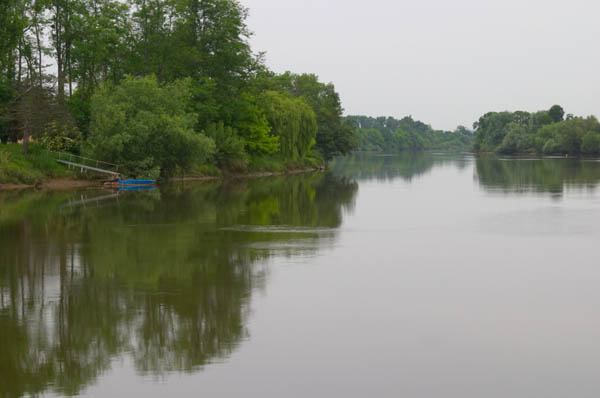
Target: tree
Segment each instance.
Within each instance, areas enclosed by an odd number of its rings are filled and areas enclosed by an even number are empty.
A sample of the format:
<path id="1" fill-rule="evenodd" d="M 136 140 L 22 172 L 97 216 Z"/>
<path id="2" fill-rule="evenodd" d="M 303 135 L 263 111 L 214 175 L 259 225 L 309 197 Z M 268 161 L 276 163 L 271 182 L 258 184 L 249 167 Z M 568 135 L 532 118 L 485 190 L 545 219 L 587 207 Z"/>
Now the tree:
<path id="1" fill-rule="evenodd" d="M 332 83 L 327 84 L 319 82 L 318 77 L 313 74 L 307 74 L 297 75 L 288 72 L 276 78 L 282 88 L 292 94 L 305 100 L 307 104 L 311 106 L 316 116 L 318 128 L 316 139 L 316 148 L 327 161 L 338 155 L 344 155 L 356 148 L 357 144 L 355 129 L 352 124 L 343 124 L 342 119 L 343 110 L 339 96 Z"/>
<path id="2" fill-rule="evenodd" d="M 207 127 L 205 134 L 212 139 L 213 139 L 216 145 L 216 150 L 214 155 L 217 165 L 222 168 L 235 169 L 245 169 L 246 165 L 246 154 L 244 150 L 246 144 L 244 140 L 238 136 L 236 130 L 230 127 L 225 126 L 221 121 L 220 123 L 212 124 Z"/>
<path id="3" fill-rule="evenodd" d="M 581 150 L 583 154 L 590 155 L 596 155 L 600 154 L 600 134 L 596 132 L 589 132 L 582 138 L 582 145 Z"/>
<path id="4" fill-rule="evenodd" d="M 584 153 L 593 154 L 594 146 L 594 134 L 600 134 L 600 123 L 595 117 L 591 116 L 587 118 L 576 117 L 557 123 L 550 124 L 543 127 L 536 133 L 536 145 L 538 148 L 542 147 L 544 153 L 548 153 L 552 149 L 554 153 L 577 155 Z M 584 137 L 588 136 L 584 146 Z M 552 144 L 546 144 L 552 140 Z"/>
<path id="5" fill-rule="evenodd" d="M 273 130 L 273 134 L 279 137 L 280 151 L 283 156 L 286 160 L 295 160 L 304 157 L 315 144 L 315 137 L 317 133 L 317 122 L 313 110 L 301 99 L 290 97 L 274 91 L 267 91 L 261 97 L 260 101 L 265 113 L 267 119 Z"/>
<path id="6" fill-rule="evenodd" d="M 256 97 L 250 94 L 246 93 L 241 96 L 240 101 L 237 101 L 237 109 L 238 119 L 235 125 L 241 136 L 245 139 L 246 150 L 249 154 L 268 155 L 279 152 L 280 148 L 279 136 L 271 133 L 272 129 L 263 110 L 259 107 Z"/>
<path id="7" fill-rule="evenodd" d="M 123 165 L 126 173 L 135 176 L 157 177 L 161 175 L 166 177 L 172 175 L 177 168 L 185 169 L 196 163 L 203 163 L 211 156 L 215 148 L 214 141 L 201 134 L 194 132 L 193 127 L 198 116 L 186 111 L 191 98 L 190 79 L 184 79 L 161 87 L 155 77 L 138 78 L 128 77 L 118 87 L 104 86 L 92 97 L 92 118 L 88 151 L 96 158 Z"/>
<path id="8" fill-rule="evenodd" d="M 548 112 L 553 122 L 557 123 L 563 120 L 565 113 L 564 109 L 559 105 L 553 105 Z"/>

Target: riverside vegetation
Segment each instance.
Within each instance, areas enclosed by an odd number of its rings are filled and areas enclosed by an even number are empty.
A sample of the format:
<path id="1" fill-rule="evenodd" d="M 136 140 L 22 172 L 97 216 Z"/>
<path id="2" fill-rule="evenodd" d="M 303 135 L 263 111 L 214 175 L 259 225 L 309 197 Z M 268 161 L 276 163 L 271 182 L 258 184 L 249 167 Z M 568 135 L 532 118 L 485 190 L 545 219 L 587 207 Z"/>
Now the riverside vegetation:
<path id="1" fill-rule="evenodd" d="M 511 155 L 515 154 L 534 153 L 548 155 L 559 155 L 592 156 L 600 154 L 600 124 L 596 117 L 590 116 L 586 118 L 574 116 L 570 114 L 566 115 L 561 106 L 555 105 L 547 111 L 540 111 L 533 113 L 520 111 L 514 112 L 490 112 L 481 117 L 473 126 L 476 130 L 474 148 L 475 152 L 494 152 Z"/>
<path id="2" fill-rule="evenodd" d="M 434 130 L 431 126 L 419 121 L 415 121 L 411 116 L 398 120 L 392 117 L 347 116 L 346 120 L 350 121 L 357 129 L 358 150 L 372 152 L 388 152 L 417 151 L 432 149 L 453 150 L 461 150 L 470 149 L 474 140 L 473 133 L 463 126 L 459 126 L 453 133 L 439 130 Z"/>
<path id="3" fill-rule="evenodd" d="M 488 112 L 474 124 L 474 132 L 460 125 L 454 132 L 439 131 L 409 116 L 399 120 L 389 117 L 344 116 L 340 97 L 332 83 L 322 83 L 315 74 L 274 73 L 265 66 L 263 54 L 253 52 L 247 41 L 251 35 L 245 23 L 249 11 L 236 0 L 6 0 L 0 3 L 0 142 L 7 145 L 0 145 L 0 183 L 38 183 L 49 178 L 72 176 L 69 171 L 59 169 L 42 149 L 70 152 L 121 165 L 121 171 L 130 177 L 213 176 L 223 173 L 280 172 L 292 169 L 319 168 L 336 156 L 356 150 L 383 152 L 419 151 L 434 149 L 500 153 L 591 156 L 600 154 L 600 124 L 595 117 L 584 118 L 567 115 L 559 105 L 540 112 Z"/>
<path id="4" fill-rule="evenodd" d="M 31 148 L 30 139 L 42 148 L 71 152 L 122 165 L 125 174 L 138 177 L 167 177 L 184 173 L 211 175 L 221 172 L 276 171 L 297 168 L 317 168 L 336 155 L 347 153 L 356 147 L 353 127 L 343 120 L 340 98 L 333 85 L 320 82 L 316 75 L 287 73 L 277 75 L 266 68 L 263 54 L 254 53 L 247 42 L 251 34 L 246 26 L 247 10 L 237 0 L 128 0 L 7 0 L 0 3 L 0 140 L 4 143 L 22 141 L 24 153 L 35 159 L 40 151 Z M 2 145 L 0 151 L 0 182 L 28 182 L 54 176 L 52 170 L 28 165 L 20 161 L 12 149 Z"/>

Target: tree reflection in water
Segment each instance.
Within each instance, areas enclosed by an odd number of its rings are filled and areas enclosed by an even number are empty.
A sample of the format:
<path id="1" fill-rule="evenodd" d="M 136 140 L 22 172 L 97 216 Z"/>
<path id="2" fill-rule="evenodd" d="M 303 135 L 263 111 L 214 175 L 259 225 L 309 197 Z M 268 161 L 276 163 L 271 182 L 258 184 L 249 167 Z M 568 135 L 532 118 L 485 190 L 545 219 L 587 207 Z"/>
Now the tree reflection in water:
<path id="1" fill-rule="evenodd" d="M 428 173 L 436 167 L 452 166 L 462 170 L 472 163 L 472 156 L 468 154 L 459 152 L 407 152 L 391 154 L 358 153 L 335 159 L 330 168 L 333 174 L 360 181 L 365 180 L 390 181 L 399 178 L 406 181 L 410 181 L 414 178 L 422 176 Z"/>
<path id="2" fill-rule="evenodd" d="M 249 335 L 246 327 L 252 291 L 263 288 L 268 271 L 267 260 L 279 255 L 300 256 L 332 243 L 345 211 L 352 210 L 358 187 L 356 183 L 329 175 L 316 174 L 291 178 L 276 178 L 213 184 L 174 185 L 155 191 L 121 195 L 117 198 L 75 206 L 63 206 L 86 196 L 106 193 L 8 193 L 0 195 L 0 396 L 13 397 L 53 390 L 64 395 L 75 395 L 110 368 L 114 358 L 131 354 L 138 372 L 158 374 L 171 371 L 194 372 L 206 364 L 226 358 Z"/>
<path id="3" fill-rule="evenodd" d="M 567 188 L 574 188 L 580 190 L 588 190 L 595 189 L 600 182 L 600 162 L 593 160 L 554 158 L 502 158 L 494 156 L 483 156 L 476 159 L 476 177 L 478 182 L 486 191 L 504 194 L 509 193 L 524 193 L 549 194 L 560 198 Z"/>

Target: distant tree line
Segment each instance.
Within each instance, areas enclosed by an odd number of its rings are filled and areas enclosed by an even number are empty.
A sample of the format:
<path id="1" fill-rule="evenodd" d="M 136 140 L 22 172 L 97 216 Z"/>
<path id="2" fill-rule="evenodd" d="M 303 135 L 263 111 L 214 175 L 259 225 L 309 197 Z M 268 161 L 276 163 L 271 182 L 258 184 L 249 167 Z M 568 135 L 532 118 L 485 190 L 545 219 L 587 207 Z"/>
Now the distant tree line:
<path id="1" fill-rule="evenodd" d="M 513 154 L 534 153 L 548 155 L 600 155 L 600 123 L 593 115 L 586 118 L 566 115 L 562 107 L 556 104 L 548 110 L 532 113 L 520 111 L 512 112 L 490 112 L 481 117 L 474 125 L 475 130 L 476 128 L 474 150 L 478 152 L 495 152 L 505 154 Z"/>
<path id="2" fill-rule="evenodd" d="M 409 116 L 399 120 L 392 117 L 347 116 L 346 121 L 354 125 L 357 130 L 358 149 L 362 151 L 387 152 L 418 151 L 430 149 L 457 150 L 470 148 L 473 142 L 473 133 L 461 125 L 453 132 L 435 130 L 430 126 L 422 122 L 414 120 Z"/>
<path id="3" fill-rule="evenodd" d="M 314 162 L 350 152 L 356 145 L 354 128 L 342 119 L 341 100 L 333 85 L 321 82 L 314 74 L 275 74 L 266 68 L 263 55 L 253 53 L 247 41 L 251 35 L 245 23 L 249 11 L 236 0 L 1 0 L 0 5 L 0 139 L 3 143 L 23 140 L 25 152 L 31 136 L 49 148 L 85 153 L 104 160 L 123 164 L 134 175 L 168 175 L 201 163 L 242 170 L 258 159 L 272 156 L 283 162 L 300 164 L 310 158 Z"/>

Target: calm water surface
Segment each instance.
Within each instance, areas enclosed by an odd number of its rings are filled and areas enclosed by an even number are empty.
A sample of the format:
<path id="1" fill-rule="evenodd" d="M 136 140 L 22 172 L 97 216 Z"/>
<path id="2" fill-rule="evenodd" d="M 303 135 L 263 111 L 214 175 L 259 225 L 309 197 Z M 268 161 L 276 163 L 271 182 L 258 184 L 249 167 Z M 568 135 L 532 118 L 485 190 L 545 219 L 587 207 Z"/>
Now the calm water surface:
<path id="1" fill-rule="evenodd" d="M 210 184 L 177 184 L 154 191 L 116 193 L 100 190 L 50 193 L 36 192 L 0 192 L 0 397 L 43 396 L 122 397 L 241 397 L 597 397 L 600 390 L 600 162 L 559 159 L 506 159 L 430 153 L 394 156 L 357 155 L 335 161 L 330 173 Z"/>

